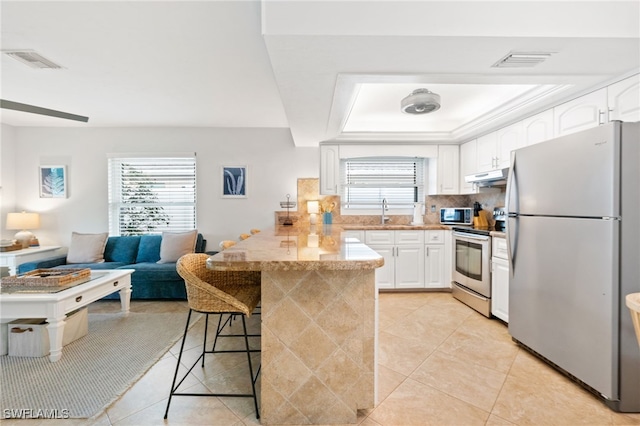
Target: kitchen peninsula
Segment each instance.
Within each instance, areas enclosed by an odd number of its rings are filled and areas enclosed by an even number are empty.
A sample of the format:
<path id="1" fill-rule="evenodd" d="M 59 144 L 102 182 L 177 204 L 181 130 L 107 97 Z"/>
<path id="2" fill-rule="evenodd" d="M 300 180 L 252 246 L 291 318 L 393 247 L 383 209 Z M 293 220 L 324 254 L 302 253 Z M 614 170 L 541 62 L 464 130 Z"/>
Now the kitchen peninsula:
<path id="1" fill-rule="evenodd" d="M 260 412 L 262 424 L 334 424 L 357 423 L 357 409 L 374 408 L 376 400 L 377 292 L 375 284 L 375 269 L 383 265 L 382 257 L 356 239 L 344 238 L 342 228 L 335 225 L 320 225 L 316 228 L 278 227 L 263 231 L 209 258 L 207 264 L 210 269 L 230 271 L 261 271 L 262 283 L 261 318 L 261 395 Z"/>

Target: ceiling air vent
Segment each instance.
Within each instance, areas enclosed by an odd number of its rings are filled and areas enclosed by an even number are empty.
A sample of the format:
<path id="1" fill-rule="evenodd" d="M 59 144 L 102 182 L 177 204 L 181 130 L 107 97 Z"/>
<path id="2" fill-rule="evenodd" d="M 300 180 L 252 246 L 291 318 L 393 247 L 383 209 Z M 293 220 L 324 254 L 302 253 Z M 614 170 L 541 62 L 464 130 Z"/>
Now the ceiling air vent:
<path id="1" fill-rule="evenodd" d="M 551 56 L 555 52 L 511 52 L 492 65 L 492 67 L 511 68 L 524 68 L 533 67 L 543 62 Z"/>
<path id="2" fill-rule="evenodd" d="M 17 51 L 2 51 L 7 55 L 33 68 L 40 69 L 62 69 L 63 67 L 43 57 L 43 56 L 32 50 L 25 50 Z"/>

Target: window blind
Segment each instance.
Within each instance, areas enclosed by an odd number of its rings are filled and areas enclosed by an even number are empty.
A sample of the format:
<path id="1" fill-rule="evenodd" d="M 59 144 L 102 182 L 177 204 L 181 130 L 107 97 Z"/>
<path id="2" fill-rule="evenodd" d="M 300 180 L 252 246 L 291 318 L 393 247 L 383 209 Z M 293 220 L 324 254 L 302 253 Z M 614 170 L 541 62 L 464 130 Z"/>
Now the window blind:
<path id="1" fill-rule="evenodd" d="M 341 160 L 341 191 L 342 207 L 348 209 L 371 209 L 380 208 L 383 199 L 387 200 L 389 208 L 403 208 L 412 207 L 414 203 L 424 198 L 424 158 L 388 157 L 376 157 L 374 158 L 362 158 Z"/>
<path id="2" fill-rule="evenodd" d="M 134 235 L 160 233 L 164 231 L 188 231 L 196 228 L 196 164 L 195 157 L 165 157 L 133 157 L 109 158 L 108 170 L 109 174 L 109 229 L 111 235 Z"/>

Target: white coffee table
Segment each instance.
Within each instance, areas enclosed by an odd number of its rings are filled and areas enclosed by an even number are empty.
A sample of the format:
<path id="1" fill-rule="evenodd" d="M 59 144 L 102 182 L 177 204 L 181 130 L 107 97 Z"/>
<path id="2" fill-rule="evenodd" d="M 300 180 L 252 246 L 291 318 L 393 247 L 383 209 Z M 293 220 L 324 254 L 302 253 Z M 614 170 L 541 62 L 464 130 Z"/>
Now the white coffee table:
<path id="1" fill-rule="evenodd" d="M 121 303 L 121 312 L 129 312 L 131 289 L 131 274 L 135 271 L 131 269 L 118 269 L 116 270 L 108 270 L 92 271 L 90 281 L 78 285 L 55 293 L 20 293 L 0 294 L 0 318 L 6 319 L 23 318 L 46 318 L 50 344 L 50 362 L 59 361 L 62 355 L 62 345 L 66 314 L 70 312 L 83 307 L 112 293 L 119 291 Z"/>

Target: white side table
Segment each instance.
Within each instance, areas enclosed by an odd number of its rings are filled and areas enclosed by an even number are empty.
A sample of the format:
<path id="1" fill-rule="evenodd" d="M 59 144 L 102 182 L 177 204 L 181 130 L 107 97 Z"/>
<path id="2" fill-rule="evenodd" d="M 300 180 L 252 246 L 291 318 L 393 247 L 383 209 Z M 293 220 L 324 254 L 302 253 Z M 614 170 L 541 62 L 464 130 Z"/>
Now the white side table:
<path id="1" fill-rule="evenodd" d="M 64 253 L 60 246 L 43 246 L 39 247 L 29 248 L 5 252 L 0 252 L 0 267 L 8 267 L 10 275 L 16 275 L 18 266 L 24 263 L 30 262 L 55 256 Z"/>

